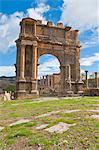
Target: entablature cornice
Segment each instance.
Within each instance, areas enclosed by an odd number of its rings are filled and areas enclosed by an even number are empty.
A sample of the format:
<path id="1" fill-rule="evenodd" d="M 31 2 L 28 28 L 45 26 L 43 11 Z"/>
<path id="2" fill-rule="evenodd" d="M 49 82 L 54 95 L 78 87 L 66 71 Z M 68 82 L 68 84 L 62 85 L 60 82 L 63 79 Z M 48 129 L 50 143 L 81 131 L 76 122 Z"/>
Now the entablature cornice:
<path id="1" fill-rule="evenodd" d="M 64 44 L 57 42 L 58 43 L 52 42 L 43 42 L 45 41 L 41 42 L 43 41 L 38 41 L 36 38 L 35 40 L 21 39 L 20 38 L 16 40 L 16 44 L 20 46 L 21 45 L 26 45 L 24 46 L 28 45 L 32 46 L 32 45 L 37 47 L 38 48 L 43 48 L 50 49 L 48 48 L 55 50 L 61 50 L 70 51 L 68 52 L 72 51 L 76 51 L 78 47 L 79 48 L 81 47 L 77 45 L 72 43 L 73 44 Z"/>

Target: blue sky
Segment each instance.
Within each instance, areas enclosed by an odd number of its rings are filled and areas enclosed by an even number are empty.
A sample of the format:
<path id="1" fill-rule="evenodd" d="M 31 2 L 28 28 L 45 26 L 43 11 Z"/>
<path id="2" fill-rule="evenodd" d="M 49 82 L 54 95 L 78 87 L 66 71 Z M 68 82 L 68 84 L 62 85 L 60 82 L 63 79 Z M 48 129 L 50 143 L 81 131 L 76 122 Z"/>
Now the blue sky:
<path id="1" fill-rule="evenodd" d="M 16 58 L 16 51 L 15 42 L 13 42 L 17 39 L 19 32 L 19 24 L 20 20 L 24 17 L 31 17 L 35 19 L 42 19 L 44 24 L 49 20 L 53 21 L 54 24 L 57 24 L 57 22 L 63 22 L 64 26 L 68 25 L 71 26 L 75 29 L 79 29 L 80 30 L 79 34 L 79 38 L 82 46 L 80 55 L 81 57 L 80 61 L 81 63 L 81 71 L 87 70 L 91 73 L 98 71 L 99 73 L 99 31 L 99 21 L 98 23 L 99 17 L 99 13 L 98 11 L 99 1 L 97 0 L 48 0 L 0 0 L 0 76 L 4 75 L 6 76 L 10 76 L 14 75 L 14 68 L 13 64 L 15 64 Z M 41 65 L 39 68 L 39 76 L 46 74 L 50 74 L 54 72 L 59 72 L 59 63 L 57 59 L 53 57 L 48 56 L 44 56 L 39 59 L 39 61 Z"/>

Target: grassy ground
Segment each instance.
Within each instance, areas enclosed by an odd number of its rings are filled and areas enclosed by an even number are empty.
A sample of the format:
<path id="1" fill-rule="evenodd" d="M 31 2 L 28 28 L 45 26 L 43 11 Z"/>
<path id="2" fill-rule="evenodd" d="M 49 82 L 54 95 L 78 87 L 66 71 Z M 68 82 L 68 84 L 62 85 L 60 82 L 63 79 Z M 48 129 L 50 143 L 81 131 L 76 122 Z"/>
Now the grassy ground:
<path id="1" fill-rule="evenodd" d="M 0 126 L 6 127 L 0 132 L 0 150 L 36 150 L 40 149 L 45 150 L 97 150 L 99 149 L 99 130 L 98 132 L 99 126 L 99 120 L 97 119 L 92 119 L 90 116 L 94 114 L 99 114 L 95 112 L 85 111 L 88 110 L 94 110 L 98 109 L 99 103 L 99 97 L 85 97 L 81 98 L 78 98 L 54 100 L 47 101 L 41 102 L 36 102 L 30 103 L 33 101 L 31 100 L 18 100 L 14 101 L 4 102 L 0 104 Z M 71 127 L 69 127 L 71 128 L 62 134 L 51 133 L 47 133 L 49 132 L 43 130 L 39 130 L 39 131 L 34 128 L 37 126 L 45 123 L 49 124 L 48 127 L 52 126 L 58 123 L 59 122 L 63 122 L 71 124 L 76 123 L 76 125 Z M 33 118 L 36 116 L 53 111 L 62 110 L 76 110 L 74 109 L 84 110 L 78 112 L 68 113 L 60 112 L 56 114 L 52 114 L 51 116 L 48 116 L 40 118 Z M 27 123 L 22 124 L 11 127 L 8 126 L 9 124 L 23 118 L 30 119 L 32 119 L 32 121 Z"/>

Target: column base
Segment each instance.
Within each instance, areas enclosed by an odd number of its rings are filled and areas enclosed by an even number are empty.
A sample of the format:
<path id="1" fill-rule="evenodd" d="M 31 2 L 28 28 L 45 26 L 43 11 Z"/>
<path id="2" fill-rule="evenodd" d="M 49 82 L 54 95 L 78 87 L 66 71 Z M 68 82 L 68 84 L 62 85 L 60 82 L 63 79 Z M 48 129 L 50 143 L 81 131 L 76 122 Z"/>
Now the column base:
<path id="1" fill-rule="evenodd" d="M 39 91 L 37 90 L 32 90 L 31 93 L 33 95 L 37 95 L 38 96 L 39 95 Z"/>
<path id="2" fill-rule="evenodd" d="M 67 94 L 74 94 L 74 92 L 72 91 L 67 91 Z"/>
<path id="3" fill-rule="evenodd" d="M 20 90 L 16 92 L 16 98 L 19 99 L 24 99 L 26 96 L 26 91 L 24 90 Z"/>
<path id="4" fill-rule="evenodd" d="M 26 93 L 26 90 L 19 90 L 18 93 Z"/>
<path id="5" fill-rule="evenodd" d="M 24 78 L 19 77 L 17 80 L 19 81 L 17 82 L 26 82 L 26 79 Z"/>
<path id="6" fill-rule="evenodd" d="M 78 94 L 83 94 L 85 92 L 83 91 L 78 91 Z"/>

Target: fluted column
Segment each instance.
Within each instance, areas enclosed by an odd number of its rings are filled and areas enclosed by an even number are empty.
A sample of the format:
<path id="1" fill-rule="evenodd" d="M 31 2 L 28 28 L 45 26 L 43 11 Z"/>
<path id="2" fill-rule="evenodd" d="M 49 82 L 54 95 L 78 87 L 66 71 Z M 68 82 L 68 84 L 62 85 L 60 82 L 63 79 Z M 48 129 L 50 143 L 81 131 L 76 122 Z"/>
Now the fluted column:
<path id="1" fill-rule="evenodd" d="M 37 46 L 33 46 L 32 55 L 32 77 L 33 81 L 35 79 L 37 79 Z"/>
<path id="2" fill-rule="evenodd" d="M 36 94 L 34 95 L 38 95 L 37 86 L 38 82 L 37 84 L 37 46 L 35 45 L 33 45 L 32 54 L 32 73 L 31 82 L 32 86 L 31 89 L 31 93 Z"/>
<path id="3" fill-rule="evenodd" d="M 24 76 L 25 70 L 25 45 L 21 45 L 20 54 L 20 77 L 19 75 L 20 80 L 25 80 Z"/>
<path id="4" fill-rule="evenodd" d="M 75 68 L 76 78 L 76 82 L 79 82 L 80 80 L 80 48 L 78 48 L 80 47 L 76 48 L 75 53 L 75 57 L 76 61 L 75 66 L 76 64 Z"/>
<path id="5" fill-rule="evenodd" d="M 21 44 L 23 45 L 20 45 L 20 55 L 19 68 L 19 75 L 17 81 L 17 96 L 22 97 L 20 96 L 24 97 L 26 93 L 25 87 L 26 89 L 25 85 L 25 81 L 26 83 L 24 74 L 25 72 L 25 45 Z"/>

